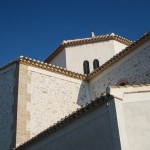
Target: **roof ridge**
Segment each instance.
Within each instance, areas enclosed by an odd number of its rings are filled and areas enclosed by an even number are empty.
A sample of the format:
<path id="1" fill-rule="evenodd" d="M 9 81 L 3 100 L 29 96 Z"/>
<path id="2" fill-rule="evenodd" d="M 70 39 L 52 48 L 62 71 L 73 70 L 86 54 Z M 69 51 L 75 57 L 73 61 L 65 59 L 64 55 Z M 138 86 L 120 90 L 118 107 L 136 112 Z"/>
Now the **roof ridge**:
<path id="1" fill-rule="evenodd" d="M 132 42 L 132 41 L 125 38 L 114 33 L 109 33 L 107 34 L 99 35 L 94 37 L 84 38 L 77 39 L 69 40 L 63 40 L 62 44 L 66 44 L 70 42 L 79 41 L 84 40 L 88 39 L 86 40 L 92 39 L 96 39 L 97 38 L 109 36 L 113 37 L 117 36 L 115 37 L 120 37 L 131 42 Z"/>
<path id="2" fill-rule="evenodd" d="M 22 143 L 18 146 L 15 148 L 13 149 L 16 150 L 20 150 L 30 145 L 31 145 L 37 141 L 41 139 L 45 136 L 49 134 L 52 134 L 61 128 L 66 126 L 67 124 L 72 122 L 74 121 L 83 115 L 87 114 L 87 113 L 96 108 L 99 106 L 100 106 L 106 103 L 113 98 L 113 96 L 109 94 L 104 95 L 106 96 L 101 96 L 98 98 L 96 98 L 89 103 L 88 103 L 80 108 L 79 108 L 75 111 L 74 111 L 70 114 L 67 116 L 66 116 L 59 121 L 43 131 L 38 134 L 27 141 L 26 141 Z"/>

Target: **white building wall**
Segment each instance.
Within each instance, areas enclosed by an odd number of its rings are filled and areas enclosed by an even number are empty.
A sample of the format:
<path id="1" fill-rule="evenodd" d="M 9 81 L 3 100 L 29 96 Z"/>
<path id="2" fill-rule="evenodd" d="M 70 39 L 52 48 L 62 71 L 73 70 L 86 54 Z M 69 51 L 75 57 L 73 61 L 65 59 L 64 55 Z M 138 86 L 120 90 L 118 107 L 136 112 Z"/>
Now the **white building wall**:
<path id="1" fill-rule="evenodd" d="M 117 115 L 118 125 L 120 137 L 121 145 L 122 150 L 141 150 L 141 149 L 145 150 L 149 149 L 150 145 L 150 125 L 149 127 L 150 121 L 150 86 L 145 85 L 141 85 L 141 87 L 139 86 L 131 86 L 119 88 L 112 88 L 111 90 L 111 94 L 115 95 L 117 97 L 121 98 L 121 100 L 115 100 L 116 109 Z"/>
<path id="2" fill-rule="evenodd" d="M 66 68 L 66 50 L 64 49 L 57 55 L 58 56 L 54 58 L 50 63 L 51 64 L 65 68 Z"/>
<path id="3" fill-rule="evenodd" d="M 115 54 L 119 53 L 119 52 L 127 47 L 127 46 L 117 41 L 113 40 L 114 46 Z"/>
<path id="4" fill-rule="evenodd" d="M 79 73 L 84 73 L 83 70 L 83 62 L 86 60 L 88 60 L 90 65 L 90 72 L 94 71 L 93 70 L 93 63 L 94 59 L 98 59 L 99 61 L 100 66 L 106 62 L 108 60 L 114 55 L 126 47 L 127 46 L 123 44 L 113 40 L 111 40 L 109 41 L 98 42 L 96 43 L 85 44 L 74 46 L 66 47 L 66 67 L 68 70 L 72 70 Z M 115 49 L 116 47 L 116 51 Z"/>
<path id="5" fill-rule="evenodd" d="M 27 130 L 30 131 L 30 135 L 31 137 L 37 134 L 46 128 L 47 128 L 66 116 L 73 112 L 74 111 L 82 105 L 90 101 L 89 91 L 87 83 L 83 82 L 79 80 L 68 77 L 54 73 L 40 69 L 32 67 L 28 67 L 28 74 L 31 78 L 30 82 L 27 86 L 27 91 L 30 95 L 30 101 L 27 102 L 27 110 L 30 114 L 30 121 L 28 121 L 27 126 Z"/>
<path id="6" fill-rule="evenodd" d="M 61 128 L 53 134 L 49 134 L 48 136 L 45 136 L 44 140 L 40 140 L 36 142 L 35 142 L 31 145 L 26 147 L 25 150 L 55 150 L 93 150 L 120 150 L 120 142 L 118 137 L 119 137 L 117 125 L 116 115 L 114 101 L 112 100 L 107 104 L 105 104 L 94 110 L 93 110 L 77 119 L 77 120 L 73 121 L 70 123 L 65 127 Z"/>
<path id="7" fill-rule="evenodd" d="M 127 56 L 125 57 L 121 60 L 101 73 L 95 78 L 90 81 L 90 86 L 91 96 L 92 98 L 99 97 L 101 93 L 106 92 L 106 88 L 110 85 L 117 85 L 119 81 L 123 80 L 127 80 L 129 83 L 130 84 L 143 84 L 150 83 L 150 42 L 147 42 L 142 46 L 135 50 Z"/>
<path id="8" fill-rule="evenodd" d="M 15 113 L 14 109 L 15 103 L 15 97 L 14 93 L 15 83 L 16 82 L 15 77 L 15 72 L 16 66 L 14 65 L 12 66 L 10 66 L 2 70 L 0 70 L 0 150 L 10 150 L 14 145 L 15 137 L 13 137 L 13 135 L 15 132 L 14 119 Z"/>
<path id="9" fill-rule="evenodd" d="M 126 131 L 129 147 L 130 149 L 134 150 L 149 149 L 150 145 L 150 118 L 150 92 L 144 93 L 143 91 L 143 93 L 125 94 L 124 97 L 123 102 L 123 106 L 125 121 Z"/>

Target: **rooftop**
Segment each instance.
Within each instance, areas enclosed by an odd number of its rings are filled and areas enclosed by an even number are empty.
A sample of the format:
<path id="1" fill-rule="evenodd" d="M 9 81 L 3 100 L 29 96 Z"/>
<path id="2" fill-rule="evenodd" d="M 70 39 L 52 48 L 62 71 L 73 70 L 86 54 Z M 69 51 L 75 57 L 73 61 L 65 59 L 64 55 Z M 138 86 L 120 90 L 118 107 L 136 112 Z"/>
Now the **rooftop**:
<path id="1" fill-rule="evenodd" d="M 47 62 L 48 63 L 58 54 L 66 47 L 69 46 L 73 46 L 82 44 L 86 44 L 99 42 L 104 41 L 115 40 L 128 46 L 133 42 L 129 40 L 118 35 L 116 35 L 113 33 L 109 34 L 106 34 L 99 36 L 92 35 L 90 38 L 85 38 L 70 40 L 64 40 L 59 46 L 50 56 L 46 58 L 44 62 Z"/>

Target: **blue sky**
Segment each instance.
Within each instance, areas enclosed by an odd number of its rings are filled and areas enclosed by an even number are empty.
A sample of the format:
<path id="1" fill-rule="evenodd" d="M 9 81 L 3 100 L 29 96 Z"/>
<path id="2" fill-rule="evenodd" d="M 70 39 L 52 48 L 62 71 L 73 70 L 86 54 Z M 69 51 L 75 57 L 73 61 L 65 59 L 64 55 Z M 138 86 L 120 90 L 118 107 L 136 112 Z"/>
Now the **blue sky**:
<path id="1" fill-rule="evenodd" d="M 141 36 L 146 32 L 150 31 L 150 0 L 0 0 L 0 66 L 14 59 L 15 59 L 21 55 L 37 59 L 42 61 L 64 40 L 80 38 L 89 37 L 92 30 L 95 32 L 95 35 L 99 35 L 113 32 L 126 38 L 134 41 Z"/>

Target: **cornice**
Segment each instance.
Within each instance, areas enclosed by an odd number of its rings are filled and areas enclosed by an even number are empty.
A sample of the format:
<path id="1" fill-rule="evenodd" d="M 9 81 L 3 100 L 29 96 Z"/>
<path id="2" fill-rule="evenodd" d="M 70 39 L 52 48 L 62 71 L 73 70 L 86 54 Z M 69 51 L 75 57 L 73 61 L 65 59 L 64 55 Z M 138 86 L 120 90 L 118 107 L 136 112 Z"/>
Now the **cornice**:
<path id="1" fill-rule="evenodd" d="M 21 64 L 25 64 L 23 65 L 31 66 L 45 70 L 59 74 L 70 77 L 75 79 L 84 80 L 86 77 L 86 75 L 81 74 L 71 71 L 68 70 L 64 68 L 49 64 L 33 59 L 26 57 L 21 56 L 19 60 L 17 61 Z"/>

